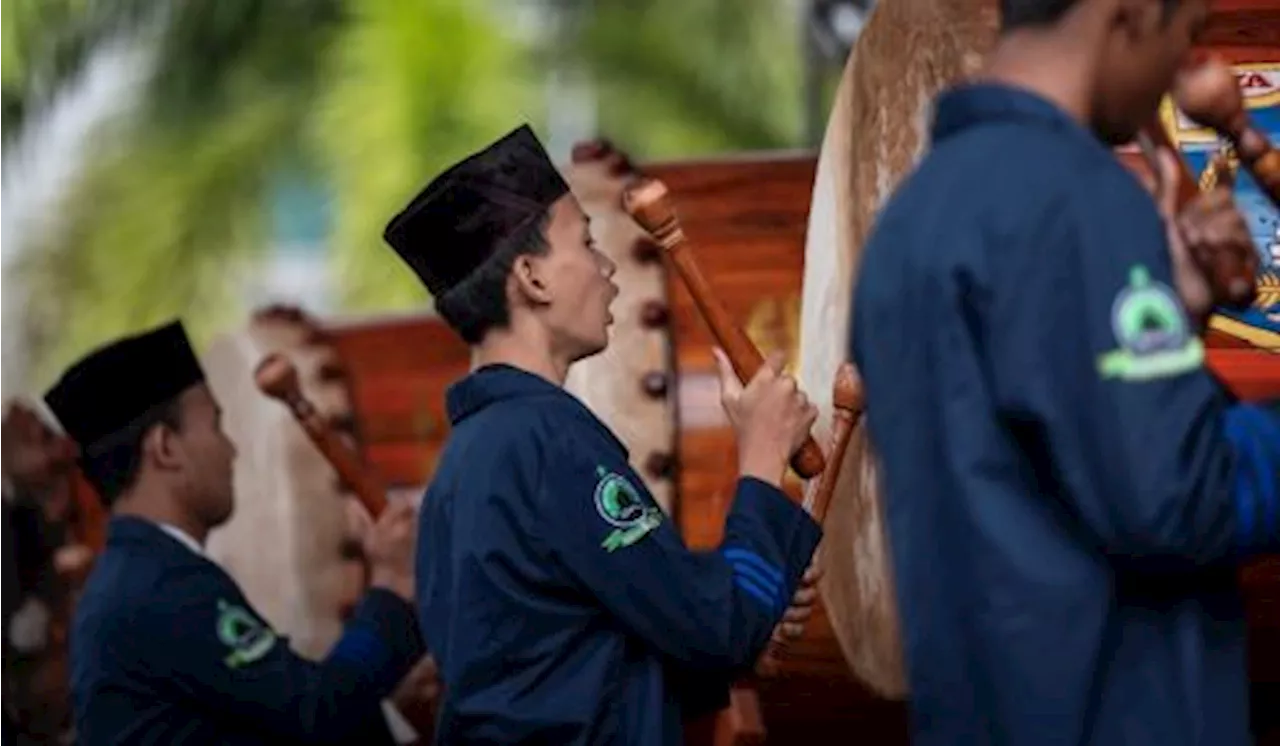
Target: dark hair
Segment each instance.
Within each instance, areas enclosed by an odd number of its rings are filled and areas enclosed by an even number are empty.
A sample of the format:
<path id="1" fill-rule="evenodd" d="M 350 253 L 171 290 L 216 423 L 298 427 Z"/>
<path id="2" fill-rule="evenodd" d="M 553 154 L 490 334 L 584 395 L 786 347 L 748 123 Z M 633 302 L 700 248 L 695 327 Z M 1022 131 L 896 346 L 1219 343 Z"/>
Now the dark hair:
<path id="1" fill-rule="evenodd" d="M 451 289 L 435 299 L 436 310 L 451 328 L 470 346 L 479 343 L 491 329 L 508 327 L 510 321 L 510 310 L 506 295 L 507 280 L 517 258 L 526 255 L 544 256 L 550 247 L 545 234 L 550 215 L 548 210 L 518 234 L 506 241 L 473 272 Z"/>
<path id="2" fill-rule="evenodd" d="M 1009 31 L 1022 28 L 1041 27 L 1053 25 L 1063 18 L 1071 9 L 1084 0 L 1000 0 L 1001 26 L 1002 31 Z M 1161 0 L 1166 18 L 1181 0 Z"/>
<path id="3" fill-rule="evenodd" d="M 178 431 L 183 423 L 179 395 L 151 409 L 122 429 L 95 443 L 81 453 L 80 464 L 86 478 L 97 490 L 103 503 L 109 508 L 117 501 L 122 493 L 133 486 L 138 477 L 142 462 L 142 442 L 149 431 L 155 426 L 164 426 Z"/>

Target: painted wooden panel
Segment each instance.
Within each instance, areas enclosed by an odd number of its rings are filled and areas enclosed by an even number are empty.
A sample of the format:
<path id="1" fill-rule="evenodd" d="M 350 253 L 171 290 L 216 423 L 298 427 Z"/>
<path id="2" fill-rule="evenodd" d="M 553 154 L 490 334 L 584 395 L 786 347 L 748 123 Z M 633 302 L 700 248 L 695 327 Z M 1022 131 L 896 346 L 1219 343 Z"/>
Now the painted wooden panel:
<path id="1" fill-rule="evenodd" d="M 435 316 L 429 314 L 350 320 L 328 327 L 337 350 L 350 369 L 350 384 L 369 463 L 394 488 L 412 488 L 426 483 L 449 428 L 444 405 L 444 392 L 449 384 L 467 374 L 470 363 L 469 349 Z"/>

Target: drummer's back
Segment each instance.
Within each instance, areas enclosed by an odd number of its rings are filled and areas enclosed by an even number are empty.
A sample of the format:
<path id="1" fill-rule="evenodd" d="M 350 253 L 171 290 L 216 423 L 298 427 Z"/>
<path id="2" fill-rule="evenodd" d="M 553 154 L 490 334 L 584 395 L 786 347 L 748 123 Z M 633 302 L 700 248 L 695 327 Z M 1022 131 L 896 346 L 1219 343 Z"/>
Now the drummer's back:
<path id="1" fill-rule="evenodd" d="M 1063 299 L 1029 296 L 1027 288 L 1074 282 L 1052 240 L 1072 228 L 1059 218 L 1101 194 L 1142 189 L 1108 148 L 1041 100 L 991 87 L 941 110 L 933 147 L 886 205 L 865 247 L 853 300 L 852 355 L 866 383 L 870 435 L 882 465 L 883 492 L 911 686 L 916 744 L 1232 744 L 1245 742 L 1244 682 L 1232 675 L 1243 668 L 1238 596 L 1231 571 L 1215 571 L 1163 588 L 1120 589 L 1113 567 L 1066 506 L 1064 485 L 1036 423 L 999 399 L 989 366 L 993 348 L 1005 344 L 997 324 L 1035 325 L 1038 310 Z M 1045 327 L 1042 339 L 1094 365 L 1083 331 Z M 1001 351 L 1022 376 L 1035 377 L 1039 363 L 1035 350 Z M 1143 721 L 1127 724 L 1123 712 L 1144 711 Z M 1214 690 L 1202 683 L 1211 679 L 1232 683 Z"/>

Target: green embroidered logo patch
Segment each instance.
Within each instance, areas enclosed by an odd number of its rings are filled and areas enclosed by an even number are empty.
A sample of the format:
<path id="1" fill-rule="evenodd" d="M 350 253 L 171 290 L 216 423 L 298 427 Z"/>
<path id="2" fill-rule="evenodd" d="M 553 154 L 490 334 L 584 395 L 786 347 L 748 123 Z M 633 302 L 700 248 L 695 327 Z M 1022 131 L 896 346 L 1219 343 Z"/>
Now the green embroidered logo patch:
<path id="1" fill-rule="evenodd" d="M 276 634 L 243 607 L 218 600 L 219 613 L 216 624 L 217 638 L 231 650 L 223 662 L 229 667 L 234 669 L 259 660 L 272 650 L 277 640 Z"/>
<path id="2" fill-rule="evenodd" d="M 663 519 L 663 513 L 656 506 L 646 505 L 636 490 L 624 476 L 608 471 L 603 467 L 597 467 L 598 482 L 594 492 L 594 504 L 599 515 L 614 528 L 604 539 L 601 545 L 608 553 L 632 545 L 658 527 Z"/>
<path id="3" fill-rule="evenodd" d="M 1177 375 L 1197 369 L 1204 362 L 1204 345 L 1199 338 L 1191 334 L 1186 316 L 1178 299 L 1168 285 L 1152 280 L 1147 269 L 1139 265 L 1131 268 L 1129 285 L 1119 292 L 1112 306 L 1111 319 L 1112 329 L 1120 348 L 1101 355 L 1096 364 L 1102 377 L 1133 381 L 1149 380 Z"/>

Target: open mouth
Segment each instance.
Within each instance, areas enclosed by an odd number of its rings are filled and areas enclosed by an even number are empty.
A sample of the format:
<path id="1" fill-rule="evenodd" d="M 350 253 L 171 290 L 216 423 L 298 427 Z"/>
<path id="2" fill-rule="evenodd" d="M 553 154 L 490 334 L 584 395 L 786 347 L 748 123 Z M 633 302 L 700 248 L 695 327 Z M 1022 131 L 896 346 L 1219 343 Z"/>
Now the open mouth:
<path id="1" fill-rule="evenodd" d="M 616 299 L 620 293 L 619 287 L 615 284 L 610 283 L 611 293 L 608 303 L 606 307 L 607 321 L 608 325 L 614 323 L 614 316 L 611 309 L 612 304 Z"/>

